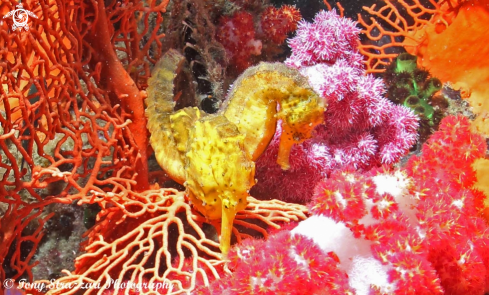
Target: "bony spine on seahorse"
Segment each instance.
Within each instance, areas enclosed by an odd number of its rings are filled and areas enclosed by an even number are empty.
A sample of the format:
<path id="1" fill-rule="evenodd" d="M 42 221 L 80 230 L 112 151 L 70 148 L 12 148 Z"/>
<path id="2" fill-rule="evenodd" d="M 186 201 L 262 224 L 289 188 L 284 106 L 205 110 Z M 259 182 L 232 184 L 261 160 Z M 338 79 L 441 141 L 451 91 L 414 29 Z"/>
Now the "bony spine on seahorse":
<path id="1" fill-rule="evenodd" d="M 186 191 L 194 206 L 208 219 L 222 219 L 220 248 L 224 256 L 229 251 L 234 219 L 237 212 L 246 208 L 250 188 L 254 185 L 255 162 L 267 147 L 274 135 L 278 121 L 283 125 L 277 162 L 284 170 L 289 168 L 289 153 L 293 145 L 311 137 L 315 127 L 323 122 L 323 115 L 325 108 L 325 101 L 316 94 L 297 70 L 291 69 L 280 63 L 262 63 L 246 70 L 235 82 L 222 109 L 217 114 L 207 114 L 193 106 L 174 111 L 173 81 L 185 61 L 184 57 L 175 50 L 170 50 L 156 65 L 149 80 L 147 104 L 148 129 L 152 132 L 150 141 L 159 164 L 173 179 L 186 187 Z"/>

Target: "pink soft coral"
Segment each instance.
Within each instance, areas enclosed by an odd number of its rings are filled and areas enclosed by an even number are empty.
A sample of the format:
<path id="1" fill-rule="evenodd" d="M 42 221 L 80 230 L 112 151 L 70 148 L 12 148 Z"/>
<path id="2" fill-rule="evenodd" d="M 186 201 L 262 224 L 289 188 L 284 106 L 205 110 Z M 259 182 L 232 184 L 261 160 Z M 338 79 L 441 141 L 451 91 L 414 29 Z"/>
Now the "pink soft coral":
<path id="1" fill-rule="evenodd" d="M 284 62 L 288 65 L 297 68 L 306 77 L 315 91 L 327 100 L 328 108 L 324 115 L 326 124 L 318 127 L 316 137 L 294 147 L 290 157 L 291 168 L 285 172 L 275 163 L 281 130 L 277 130 L 275 137 L 266 151 L 259 160 L 256 167 L 258 182 L 252 191 L 253 195 L 263 198 L 275 197 L 285 200 L 302 202 L 311 198 L 315 184 L 329 175 L 332 171 L 348 167 L 359 169 L 368 169 L 383 164 L 392 164 L 399 160 L 417 140 L 417 118 L 409 109 L 390 103 L 383 95 L 384 89 L 382 81 L 366 75 L 361 63 L 362 57 L 357 48 L 359 30 L 351 20 L 338 16 L 335 11 L 324 11 L 317 14 L 313 23 L 301 22 L 297 31 L 297 36 L 288 41 L 292 51 L 291 57 Z"/>
<path id="2" fill-rule="evenodd" d="M 338 269 L 338 261 L 334 254 L 329 255 L 323 252 L 312 240 L 301 235 L 294 235 L 287 231 L 283 231 L 272 236 L 267 240 L 246 240 L 229 252 L 229 266 L 233 274 L 215 282 L 208 288 L 203 287 L 194 294 L 287 294 L 293 295 L 314 294 L 353 294 L 349 288 L 347 275 L 342 271 Z"/>
<path id="3" fill-rule="evenodd" d="M 295 37 L 289 40 L 289 45 L 292 49 L 292 54 L 287 63 L 294 67 L 299 68 L 305 66 L 310 66 L 322 63 L 333 64 L 338 60 L 343 59 L 355 64 L 360 67 L 362 57 L 358 52 L 358 36 L 360 29 L 356 27 L 356 23 L 346 18 L 342 18 L 333 10 L 331 11 L 321 11 L 316 15 L 313 23 L 309 23 L 305 21 L 300 21 Z"/>

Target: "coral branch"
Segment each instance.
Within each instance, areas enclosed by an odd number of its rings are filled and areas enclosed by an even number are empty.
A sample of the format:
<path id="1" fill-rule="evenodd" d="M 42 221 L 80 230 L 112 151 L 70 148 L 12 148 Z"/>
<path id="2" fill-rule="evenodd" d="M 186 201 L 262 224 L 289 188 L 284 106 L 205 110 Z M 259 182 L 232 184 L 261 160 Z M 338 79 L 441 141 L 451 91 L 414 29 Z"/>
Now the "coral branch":
<path id="1" fill-rule="evenodd" d="M 36 14 L 37 18 L 29 18 L 29 31 L 10 31 L 11 20 L 1 21 L 0 42 L 0 177 L 0 207 L 1 241 L 0 262 L 3 266 L 0 279 L 27 277 L 32 280 L 32 268 L 35 263 L 29 263 L 37 249 L 44 223 L 53 215 L 42 212 L 52 203 L 70 204 L 77 199 L 89 204 L 99 194 L 109 192 L 114 193 L 147 186 L 146 157 L 145 130 L 144 123 L 128 109 L 139 106 L 138 112 L 142 113 L 142 89 L 149 74 L 149 63 L 158 57 L 149 52 L 161 48 L 159 29 L 148 26 L 143 32 L 139 32 L 137 15 L 146 22 L 151 15 L 155 24 L 160 24 L 167 1 L 145 5 L 141 2 L 125 1 L 68 1 L 43 0 L 23 2 L 24 8 Z M 18 1 L 3 1 L 0 5 L 0 12 L 14 11 Z M 105 34 L 94 43 L 94 31 Z M 136 133 L 132 126 L 143 126 Z M 12 219 L 12 212 L 16 213 L 16 220 Z M 143 169 L 139 174 L 137 168 Z"/>
<path id="2" fill-rule="evenodd" d="M 149 190 L 140 194 L 129 192 L 122 194 L 97 194 L 96 200 L 103 208 L 99 215 L 100 221 L 90 230 L 85 248 L 87 253 L 76 259 L 74 272 L 66 272 L 67 276 L 56 280 L 60 284 L 78 284 L 70 290 L 52 289 L 47 294 L 75 294 L 83 283 L 97 283 L 115 293 L 121 291 L 128 292 L 111 284 L 111 280 L 128 281 L 135 283 L 142 282 L 167 284 L 168 290 L 152 290 L 172 294 L 179 294 L 193 290 L 199 282 L 206 285 L 224 275 L 224 262 L 221 258 L 216 229 L 220 229 L 220 222 L 209 223 L 202 215 L 193 209 L 184 193 L 172 189 Z M 291 205 L 278 201 L 263 202 L 250 197 L 248 207 L 236 215 L 237 223 L 233 230 L 237 242 L 248 236 L 257 236 L 266 237 L 267 233 L 264 229 L 268 227 L 279 228 L 281 223 L 306 219 L 306 207 L 299 205 Z M 83 294 L 95 294 L 98 290 L 94 288 Z"/>
<path id="3" fill-rule="evenodd" d="M 368 73 L 384 72 L 385 68 L 399 53 L 399 48 L 414 49 L 423 42 L 427 35 L 423 33 L 426 26 L 434 23 L 440 31 L 447 27 L 451 22 L 456 14 L 460 5 L 463 1 L 431 1 L 429 5 L 423 4 L 418 0 L 410 2 L 401 0 L 397 1 L 386 1 L 378 8 L 376 3 L 370 7 L 362 7 L 371 17 L 367 18 L 359 13 L 358 18 L 359 24 L 363 27 L 362 32 L 367 37 L 366 41 L 362 42 L 359 47 L 360 53 L 367 57 L 365 63 Z"/>
<path id="4" fill-rule="evenodd" d="M 100 81 L 102 86 L 111 92 L 110 98 L 112 105 L 121 105 L 124 112 L 123 117 L 131 118 L 132 122 L 128 127 L 133 135 L 141 156 L 137 161 L 137 182 L 136 189 L 143 190 L 149 187 L 148 177 L 147 154 L 148 138 L 149 134 L 146 128 L 146 119 L 144 113 L 144 97 L 129 74 L 125 69 L 117 56 L 111 41 L 111 33 L 113 33 L 112 24 L 108 22 L 105 12 L 105 6 L 103 1 L 98 1 L 98 6 L 96 10 L 92 28 L 88 32 L 86 42 L 91 46 L 92 52 L 92 57 L 91 64 L 94 68 L 100 66 Z"/>

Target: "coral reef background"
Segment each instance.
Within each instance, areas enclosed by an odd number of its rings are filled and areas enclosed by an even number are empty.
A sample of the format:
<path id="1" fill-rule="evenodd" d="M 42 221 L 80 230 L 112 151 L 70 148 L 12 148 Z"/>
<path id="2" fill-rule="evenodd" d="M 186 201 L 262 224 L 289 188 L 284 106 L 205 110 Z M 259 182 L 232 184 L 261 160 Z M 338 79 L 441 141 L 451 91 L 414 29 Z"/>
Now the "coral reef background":
<path id="1" fill-rule="evenodd" d="M 487 148 L 488 81 L 486 60 L 478 58 L 487 52 L 488 1 L 368 1 L 360 12 L 359 1 L 344 1 L 333 8 L 326 2 L 279 3 L 253 0 L 213 1 L 140 1 L 28 0 L 21 3 L 38 17 L 29 19 L 29 30 L 12 30 L 12 18 L 0 20 L 0 280 L 12 279 L 18 287 L 21 280 L 39 283 L 17 290 L 22 294 L 128 294 L 129 289 L 110 283 L 115 279 L 123 283 L 159 284 L 158 288 L 142 287 L 139 294 L 252 294 L 262 292 L 281 294 L 483 294 L 489 291 L 489 257 L 485 250 L 488 241 L 489 191 Z M 173 99 L 176 110 L 194 106 L 212 115 L 227 107 L 228 91 L 244 71 L 260 62 L 282 62 L 302 73 L 327 106 L 323 116 L 326 124 L 316 127 L 310 139 L 293 146 L 287 170 L 276 162 L 282 127 L 277 124 L 275 136 L 257 162 L 257 185 L 252 189 L 245 208 L 237 213 L 230 229 L 230 252 L 224 258 L 219 248 L 222 224 L 221 219 L 209 219 L 197 209 L 186 185 L 174 180 L 156 164 L 145 113 L 148 84 L 154 64 L 172 48 L 184 57 L 174 72 Z M 416 56 L 417 67 L 426 69 L 442 83 L 428 93 L 444 96 L 448 104 L 444 119 L 430 126 L 426 141 L 407 154 L 417 139 L 418 116 L 412 110 L 387 100 L 384 95 L 392 80 L 381 80 L 382 72 L 404 51 Z M 16 9 L 17 0 L 0 2 L 1 16 Z M 70 288 L 47 287 L 51 279 Z M 216 165 L 236 165 L 223 160 Z"/>

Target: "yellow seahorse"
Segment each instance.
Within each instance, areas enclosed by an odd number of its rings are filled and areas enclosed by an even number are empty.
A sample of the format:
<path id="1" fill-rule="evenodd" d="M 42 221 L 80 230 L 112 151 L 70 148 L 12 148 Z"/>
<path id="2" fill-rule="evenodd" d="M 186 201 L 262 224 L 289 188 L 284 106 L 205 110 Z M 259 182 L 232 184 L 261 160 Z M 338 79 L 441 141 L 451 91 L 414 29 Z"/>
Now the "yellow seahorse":
<path id="1" fill-rule="evenodd" d="M 246 208 L 250 188 L 254 185 L 255 162 L 266 148 L 275 133 L 278 120 L 282 120 L 282 131 L 277 162 L 284 170 L 289 168 L 289 154 L 293 144 L 300 143 L 312 136 L 313 129 L 324 120 L 325 101 L 311 89 L 306 80 L 299 72 L 280 63 L 262 63 L 246 70 L 235 82 L 222 109 L 217 114 L 208 114 L 194 107 L 188 107 L 175 111 L 173 84 L 175 77 L 185 62 L 184 58 L 177 50 L 169 50 L 155 66 L 148 82 L 146 105 L 147 125 L 151 135 L 150 142 L 155 152 L 157 161 L 170 177 L 186 187 L 186 191 L 193 205 L 208 219 L 222 219 L 220 246 L 221 251 L 225 256 L 229 250 L 234 218 L 237 212 Z"/>

